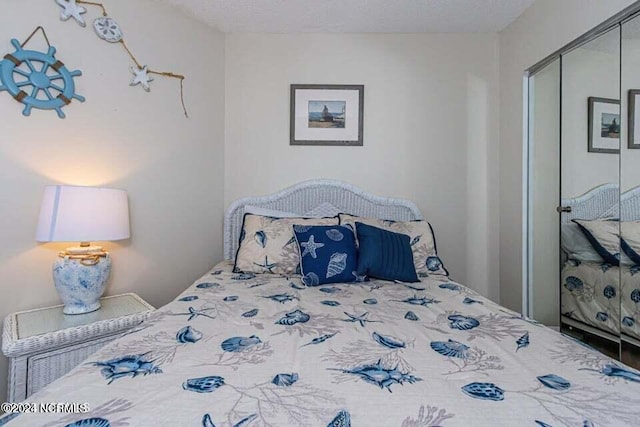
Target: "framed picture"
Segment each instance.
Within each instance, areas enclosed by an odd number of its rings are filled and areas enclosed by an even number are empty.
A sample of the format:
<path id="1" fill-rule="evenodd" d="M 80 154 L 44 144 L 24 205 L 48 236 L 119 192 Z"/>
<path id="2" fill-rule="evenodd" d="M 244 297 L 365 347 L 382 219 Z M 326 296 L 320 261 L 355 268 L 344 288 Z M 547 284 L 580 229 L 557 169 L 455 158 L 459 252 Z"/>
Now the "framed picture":
<path id="1" fill-rule="evenodd" d="M 601 153 L 619 153 L 620 135 L 620 100 L 592 97 L 588 97 L 588 152 Z"/>
<path id="2" fill-rule="evenodd" d="M 290 145 L 320 145 L 343 146 L 363 146 L 363 119 L 364 85 L 310 85 L 292 84 L 290 90 Z"/>
<path id="3" fill-rule="evenodd" d="M 636 106 L 640 106 L 640 90 L 628 90 L 628 95 L 628 149 L 640 149 L 640 109 L 636 110 Z M 634 126 L 637 122 L 638 127 Z"/>

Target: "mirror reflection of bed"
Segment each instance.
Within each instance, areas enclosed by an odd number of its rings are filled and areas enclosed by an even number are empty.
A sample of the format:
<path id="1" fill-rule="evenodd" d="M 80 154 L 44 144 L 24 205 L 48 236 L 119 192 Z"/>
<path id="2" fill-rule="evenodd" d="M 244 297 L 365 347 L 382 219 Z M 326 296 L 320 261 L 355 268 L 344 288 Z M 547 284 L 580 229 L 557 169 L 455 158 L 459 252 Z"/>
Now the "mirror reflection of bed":
<path id="1" fill-rule="evenodd" d="M 618 184 L 609 183 L 599 186 L 576 198 L 562 200 L 562 206 L 571 207 L 571 212 L 564 212 L 561 216 L 561 318 L 562 330 L 617 358 L 621 341 L 629 343 L 627 351 L 630 360 L 637 365 L 637 357 L 640 347 L 640 269 L 637 256 L 640 252 L 640 242 L 637 237 L 640 231 L 640 187 L 632 188 L 620 194 Z"/>

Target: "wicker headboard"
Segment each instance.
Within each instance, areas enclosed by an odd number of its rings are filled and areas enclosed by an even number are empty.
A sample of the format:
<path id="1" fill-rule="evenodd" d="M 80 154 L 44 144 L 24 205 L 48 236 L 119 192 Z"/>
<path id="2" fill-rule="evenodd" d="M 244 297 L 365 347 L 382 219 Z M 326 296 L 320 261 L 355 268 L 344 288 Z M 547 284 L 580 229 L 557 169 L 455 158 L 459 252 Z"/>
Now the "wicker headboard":
<path id="1" fill-rule="evenodd" d="M 640 186 L 631 189 L 621 194 L 620 198 L 621 214 L 621 221 L 636 221 L 640 220 Z"/>
<path id="2" fill-rule="evenodd" d="M 231 260 L 235 257 L 244 214 L 244 207 L 248 205 L 277 210 L 291 212 L 302 216 L 310 212 L 319 213 L 325 216 L 333 216 L 342 212 L 360 216 L 401 221 L 423 219 L 421 212 L 413 202 L 407 200 L 382 197 L 370 194 L 350 184 L 335 180 L 319 179 L 301 182 L 278 192 L 264 196 L 249 197 L 237 200 L 231 204 L 226 213 L 224 221 L 224 255 L 226 260 Z"/>
<path id="3" fill-rule="evenodd" d="M 619 185 L 610 183 L 599 186 L 576 198 L 566 199 L 562 199 L 562 206 L 571 206 L 572 212 L 561 214 L 561 223 L 568 223 L 573 219 L 610 219 L 619 218 L 623 221 L 635 221 L 640 220 L 640 186 L 631 189 L 619 195 Z"/>

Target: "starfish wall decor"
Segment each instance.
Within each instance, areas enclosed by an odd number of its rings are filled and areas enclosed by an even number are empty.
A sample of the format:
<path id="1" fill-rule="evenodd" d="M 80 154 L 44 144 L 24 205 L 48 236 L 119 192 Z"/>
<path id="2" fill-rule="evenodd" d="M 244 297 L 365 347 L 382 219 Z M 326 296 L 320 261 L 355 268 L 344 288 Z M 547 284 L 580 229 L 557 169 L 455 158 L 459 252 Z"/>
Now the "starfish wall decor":
<path id="1" fill-rule="evenodd" d="M 150 83 L 154 80 L 152 74 L 168 77 L 180 79 L 180 97 L 185 117 L 189 118 L 184 101 L 183 84 L 185 76 L 171 72 L 156 71 L 151 69 L 146 65 L 141 64 L 132 53 L 125 43 L 122 30 L 115 20 L 107 15 L 106 9 L 102 3 L 95 2 L 84 0 L 55 0 L 58 5 L 62 8 L 60 12 L 60 20 L 65 21 L 72 17 L 82 27 L 86 26 L 83 16 L 87 11 L 81 4 L 96 6 L 101 8 L 102 12 L 102 16 L 97 18 L 93 21 L 93 27 L 96 34 L 99 38 L 110 43 L 120 43 L 136 66 L 129 67 L 133 76 L 130 82 L 130 86 L 135 86 L 140 85 L 146 92 L 150 92 Z"/>
<path id="2" fill-rule="evenodd" d="M 135 67 L 130 67 L 131 72 L 134 76 L 130 82 L 130 86 L 141 85 L 145 91 L 149 92 L 150 90 L 149 82 L 153 81 L 152 77 L 148 75 L 148 68 L 145 64 L 142 69 Z"/>
<path id="3" fill-rule="evenodd" d="M 65 21 L 72 17 L 76 20 L 80 26 L 85 27 L 86 25 L 84 18 L 81 15 L 87 12 L 86 8 L 82 7 L 77 4 L 76 0 L 56 0 L 57 4 L 63 8 L 60 12 L 60 20 Z"/>

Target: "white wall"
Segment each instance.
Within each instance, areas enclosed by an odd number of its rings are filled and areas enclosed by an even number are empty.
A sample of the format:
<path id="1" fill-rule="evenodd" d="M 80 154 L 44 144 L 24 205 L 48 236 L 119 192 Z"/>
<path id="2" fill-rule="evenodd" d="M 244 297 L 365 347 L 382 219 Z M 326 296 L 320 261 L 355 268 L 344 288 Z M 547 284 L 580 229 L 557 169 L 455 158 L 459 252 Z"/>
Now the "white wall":
<path id="1" fill-rule="evenodd" d="M 3 13 L 0 18 L 0 53 L 12 52 L 11 38 L 25 39 L 36 25 L 43 25 L 61 60 L 71 69 L 80 69 L 84 74 L 76 79 L 77 91 L 88 100 L 83 104 L 75 102 L 65 109 L 68 118 L 61 120 L 52 111 L 34 110 L 30 117 L 22 117 L 22 106 L 3 91 L 0 95 L 0 318 L 13 311 L 39 307 L 59 303 L 51 278 L 51 264 L 64 244 L 37 244 L 34 238 L 43 186 L 55 183 L 114 186 L 127 189 L 130 200 L 132 237 L 130 241 L 104 244 L 112 253 L 114 265 L 108 293 L 136 292 L 155 306 L 165 304 L 222 257 L 224 77 L 224 39 L 223 35 L 158 3 L 147 0 L 107 3 L 108 12 L 123 27 L 127 42 L 140 60 L 154 68 L 186 74 L 185 100 L 191 118 L 184 118 L 179 99 L 179 82 L 174 79 L 155 77 L 150 93 L 129 85 L 131 62 L 121 47 L 98 39 L 90 26 L 93 18 L 100 16 L 99 9 L 89 6 L 87 29 L 72 21 L 59 22 L 59 7 L 52 1 L 24 0 L 3 0 Z M 7 362 L 0 356 L 0 402 L 5 400 Z M 42 48 L 41 36 L 36 36 L 32 47 Z"/>
<path id="2" fill-rule="evenodd" d="M 621 118 L 624 120 L 628 117 L 628 91 L 634 89 L 640 89 L 640 75 L 637 71 L 640 66 L 640 18 L 637 18 L 624 24 L 622 28 L 623 43 L 622 48 L 622 79 Z M 621 155 L 620 164 L 621 180 L 620 184 L 623 192 L 640 185 L 640 149 L 629 149 L 627 143 L 627 122 L 623 120 L 623 125 L 621 129 Z M 635 106 L 637 111 L 638 105 Z"/>
<path id="3" fill-rule="evenodd" d="M 415 201 L 434 227 L 441 255 L 454 278 L 470 285 L 491 298 L 498 300 L 497 179 L 498 146 L 497 142 L 498 56 L 496 34 L 375 34 L 361 35 L 297 34 L 293 35 L 227 34 L 226 42 L 225 205 L 243 196 L 269 193 L 302 180 L 322 177 L 342 179 L 377 194 L 408 198 Z M 364 147 L 310 147 L 289 145 L 289 85 L 296 83 L 365 84 Z"/>
<path id="4" fill-rule="evenodd" d="M 521 288 L 522 282 L 521 276 L 522 266 L 521 258 L 522 212 L 522 81 L 523 71 L 549 54 L 632 3 L 632 0 L 538 0 L 499 35 L 500 49 L 500 153 L 499 162 L 491 166 L 499 168 L 500 182 L 499 215 L 500 292 L 501 304 L 520 311 L 522 298 Z"/>
<path id="5" fill-rule="evenodd" d="M 602 184 L 619 182 L 619 168 L 620 156 L 616 154 L 588 152 L 588 97 L 620 99 L 620 31 L 613 30 L 595 41 L 564 55 L 562 64 L 562 198 L 575 198 Z M 593 49 L 593 42 L 605 50 Z"/>

